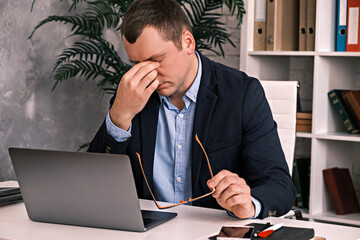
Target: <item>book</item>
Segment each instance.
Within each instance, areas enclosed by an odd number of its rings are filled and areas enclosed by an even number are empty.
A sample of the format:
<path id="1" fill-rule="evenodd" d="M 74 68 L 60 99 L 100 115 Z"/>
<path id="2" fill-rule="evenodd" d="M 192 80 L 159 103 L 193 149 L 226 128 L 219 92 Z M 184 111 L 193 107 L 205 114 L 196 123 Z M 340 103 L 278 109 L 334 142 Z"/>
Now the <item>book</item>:
<path id="1" fill-rule="evenodd" d="M 315 233 L 313 228 L 308 228 L 292 227 L 284 226 L 274 232 L 269 236 L 263 239 L 270 240 L 308 240 L 313 238 Z M 259 232 L 264 230 L 271 225 L 264 224 L 260 223 L 251 223 L 246 225 L 247 226 L 254 226 L 254 232 Z M 261 239 L 263 238 L 258 238 Z"/>
<path id="2" fill-rule="evenodd" d="M 296 120 L 297 124 L 306 125 L 311 125 L 312 124 L 312 120 L 310 119 L 305 119 L 299 118 Z"/>
<path id="3" fill-rule="evenodd" d="M 297 191 L 296 199 L 297 201 L 297 206 L 300 208 L 308 208 L 309 206 L 309 202 L 310 180 L 310 158 L 296 158 L 295 160 L 294 158 L 293 169 L 293 181 Z"/>
<path id="4" fill-rule="evenodd" d="M 297 112 L 296 129 L 296 131 L 301 132 L 311 132 L 312 128 L 312 113 L 310 112 Z"/>
<path id="5" fill-rule="evenodd" d="M 296 131 L 301 132 L 311 132 L 312 128 L 312 125 L 310 124 L 298 124 L 297 122 L 296 127 Z"/>
<path id="6" fill-rule="evenodd" d="M 0 197 L 1 197 L 17 194 L 21 193 L 20 190 L 20 188 L 18 187 L 0 187 Z"/>
<path id="7" fill-rule="evenodd" d="M 355 122 L 358 128 L 360 129 L 360 90 L 351 90 L 347 91 L 343 91 L 341 94 L 346 106 Z"/>
<path id="8" fill-rule="evenodd" d="M 336 168 L 324 169 L 323 174 L 325 182 L 330 198 L 332 204 L 335 210 L 336 214 L 340 215 L 360 212 L 360 208 L 355 191 L 353 183 L 351 179 L 350 172 L 348 168 L 340 168 L 334 167 Z"/>
<path id="9" fill-rule="evenodd" d="M 11 194 L 13 195 L 9 195 L 0 197 L 0 206 L 6 205 L 14 203 L 21 202 L 23 199 L 21 194 Z"/>
<path id="10" fill-rule="evenodd" d="M 342 90 L 336 89 L 334 89 L 330 91 L 329 90 L 328 95 L 329 99 L 331 103 L 335 108 L 337 112 L 347 131 L 352 134 L 354 133 L 358 133 L 359 129 L 350 114 L 345 104 L 342 99 L 341 94 Z"/>
<path id="11" fill-rule="evenodd" d="M 303 205 L 303 200 L 301 192 L 301 187 L 299 173 L 297 165 L 297 164 L 294 160 L 293 164 L 292 175 L 293 182 L 296 189 L 296 201 L 295 203 L 297 207 L 302 208 L 303 208 L 304 204 Z"/>
<path id="12" fill-rule="evenodd" d="M 299 119 L 310 119 L 311 121 L 312 117 L 312 113 L 310 112 L 297 112 L 296 116 L 298 120 Z"/>
<path id="13" fill-rule="evenodd" d="M 310 165 L 311 163 L 310 158 L 296 158 L 294 162 L 296 162 L 299 174 L 300 188 L 301 193 L 303 201 L 303 208 L 309 208 L 309 203 L 310 183 Z"/>

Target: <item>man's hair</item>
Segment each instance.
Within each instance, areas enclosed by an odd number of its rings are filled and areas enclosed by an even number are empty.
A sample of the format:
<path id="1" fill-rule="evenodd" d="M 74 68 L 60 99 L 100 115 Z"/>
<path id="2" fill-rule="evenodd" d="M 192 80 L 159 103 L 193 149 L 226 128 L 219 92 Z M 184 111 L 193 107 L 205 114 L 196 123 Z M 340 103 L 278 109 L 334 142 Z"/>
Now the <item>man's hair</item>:
<path id="1" fill-rule="evenodd" d="M 121 27 L 121 33 L 126 39 L 131 44 L 135 43 L 145 27 L 154 27 L 162 36 L 166 41 L 172 41 L 180 51 L 182 48 L 182 34 L 185 29 L 191 32 L 191 25 L 189 20 L 179 3 L 174 0 L 137 0 L 133 2 L 125 13 Z"/>

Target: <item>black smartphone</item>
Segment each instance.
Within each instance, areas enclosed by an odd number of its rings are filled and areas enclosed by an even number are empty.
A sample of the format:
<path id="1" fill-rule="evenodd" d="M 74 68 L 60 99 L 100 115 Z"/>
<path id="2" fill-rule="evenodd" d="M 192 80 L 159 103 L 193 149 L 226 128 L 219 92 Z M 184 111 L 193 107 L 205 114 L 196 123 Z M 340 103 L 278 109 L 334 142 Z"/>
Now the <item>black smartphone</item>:
<path id="1" fill-rule="evenodd" d="M 227 226 L 223 226 L 220 231 L 216 239 L 219 240 L 250 240 L 253 235 L 254 231 L 254 227 L 252 226 L 243 226 L 239 227 Z"/>

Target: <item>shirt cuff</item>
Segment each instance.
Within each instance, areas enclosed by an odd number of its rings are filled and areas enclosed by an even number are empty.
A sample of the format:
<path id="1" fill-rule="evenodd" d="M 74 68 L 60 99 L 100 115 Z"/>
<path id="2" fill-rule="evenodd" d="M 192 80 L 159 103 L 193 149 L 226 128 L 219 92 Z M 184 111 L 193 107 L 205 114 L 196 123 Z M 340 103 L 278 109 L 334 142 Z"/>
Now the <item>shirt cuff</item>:
<path id="1" fill-rule="evenodd" d="M 114 125 L 110 118 L 109 111 L 106 117 L 106 125 L 107 133 L 113 137 L 117 142 L 124 142 L 128 140 L 131 136 L 131 134 L 132 122 L 128 131 L 126 131 Z"/>
<path id="2" fill-rule="evenodd" d="M 261 204 L 256 198 L 252 197 L 252 202 L 254 205 L 255 209 L 255 213 L 254 217 L 250 218 L 245 218 L 248 219 L 254 219 L 258 217 L 261 211 Z M 228 214 L 233 217 L 238 217 L 235 214 L 230 211 L 227 211 Z"/>

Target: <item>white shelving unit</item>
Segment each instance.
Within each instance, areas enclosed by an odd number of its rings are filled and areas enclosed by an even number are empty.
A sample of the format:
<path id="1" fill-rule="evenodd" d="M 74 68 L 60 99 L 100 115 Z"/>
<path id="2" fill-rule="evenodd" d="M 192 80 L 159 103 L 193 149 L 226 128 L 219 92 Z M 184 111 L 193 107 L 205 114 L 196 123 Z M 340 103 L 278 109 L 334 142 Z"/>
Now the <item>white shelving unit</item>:
<path id="1" fill-rule="evenodd" d="M 290 74 L 290 63 L 295 57 L 300 61 L 306 61 L 313 64 L 313 75 L 310 84 L 313 88 L 312 97 L 312 108 L 313 116 L 311 133 L 297 133 L 297 141 L 311 141 L 310 148 L 307 154 L 311 157 L 311 168 L 309 209 L 304 210 L 305 217 L 312 221 L 323 221 L 360 226 L 360 214 L 336 215 L 332 207 L 323 178 L 322 170 L 327 168 L 336 167 L 349 168 L 354 180 L 355 165 L 360 166 L 360 134 L 351 135 L 347 133 L 337 114 L 329 102 L 327 94 L 331 89 L 360 89 L 360 53 L 348 52 L 335 52 L 335 35 L 336 1 L 322 0 L 317 0 L 316 21 L 315 51 L 308 52 L 304 51 L 289 52 L 253 51 L 254 7 L 254 0 L 245 0 L 246 13 L 244 17 L 241 32 L 241 42 L 240 69 L 249 75 L 262 80 L 298 80 L 289 78 Z M 359 191 L 359 181 L 355 182 L 355 188 Z"/>

